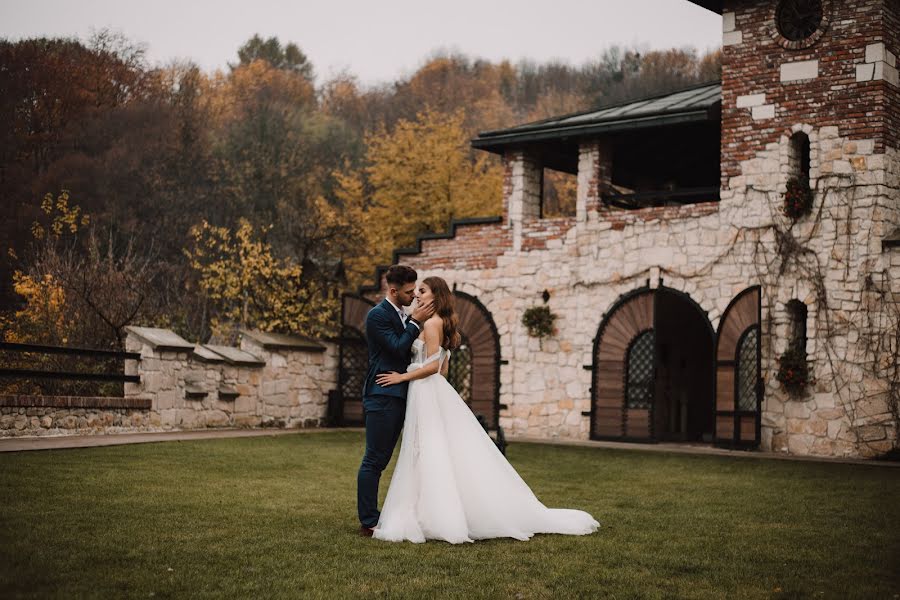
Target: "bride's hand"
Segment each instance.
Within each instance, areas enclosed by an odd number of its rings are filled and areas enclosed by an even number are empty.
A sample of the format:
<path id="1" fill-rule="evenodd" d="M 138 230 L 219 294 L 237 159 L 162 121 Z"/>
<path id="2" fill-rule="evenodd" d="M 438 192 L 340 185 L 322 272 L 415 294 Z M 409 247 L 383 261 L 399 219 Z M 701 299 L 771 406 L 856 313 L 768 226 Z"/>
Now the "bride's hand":
<path id="1" fill-rule="evenodd" d="M 398 384 L 404 382 L 403 376 L 399 373 L 393 371 L 388 373 L 383 373 L 376 376 L 376 383 L 380 386 L 388 386 Z"/>

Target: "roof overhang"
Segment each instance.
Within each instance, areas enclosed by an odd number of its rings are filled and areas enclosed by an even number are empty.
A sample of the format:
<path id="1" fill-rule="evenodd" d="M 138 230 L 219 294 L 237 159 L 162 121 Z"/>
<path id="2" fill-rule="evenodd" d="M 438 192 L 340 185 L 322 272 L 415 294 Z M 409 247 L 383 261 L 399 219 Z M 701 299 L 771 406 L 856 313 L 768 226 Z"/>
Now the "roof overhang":
<path id="1" fill-rule="evenodd" d="M 711 115 L 709 110 L 698 110 L 676 114 L 640 117 L 586 125 L 520 131 L 513 133 L 490 135 L 490 132 L 482 134 L 471 142 L 474 148 L 500 153 L 507 147 L 541 141 L 595 137 L 599 135 L 619 132 L 717 120 L 718 114 Z"/>
<path id="2" fill-rule="evenodd" d="M 584 112 L 554 117 L 505 129 L 482 132 L 470 142 L 474 148 L 502 154 L 511 147 L 539 144 L 545 145 L 552 143 L 567 145 L 576 144 L 578 140 L 620 133 L 664 128 L 673 126 L 708 123 L 718 125 L 721 117 L 721 83 L 712 82 L 660 95 L 648 97 Z"/>
<path id="3" fill-rule="evenodd" d="M 692 3 L 699 6 L 721 15 L 723 11 L 723 0 L 687 0 Z"/>

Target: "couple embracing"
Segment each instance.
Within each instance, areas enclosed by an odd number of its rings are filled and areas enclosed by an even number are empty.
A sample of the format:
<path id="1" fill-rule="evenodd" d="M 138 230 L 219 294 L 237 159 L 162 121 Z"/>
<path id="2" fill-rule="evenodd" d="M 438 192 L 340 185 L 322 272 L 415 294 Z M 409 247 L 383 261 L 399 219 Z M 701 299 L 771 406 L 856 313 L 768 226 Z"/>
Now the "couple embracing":
<path id="1" fill-rule="evenodd" d="M 461 397 L 445 379 L 451 351 L 461 344 L 451 291 L 440 277 L 427 277 L 417 286 L 417 273 L 408 266 L 394 265 L 386 271 L 387 297 L 368 312 L 366 323 L 369 363 L 363 391 L 367 445 L 358 476 L 358 506 L 361 535 L 388 541 L 424 542 L 427 538 L 458 543 L 503 536 L 526 541 L 536 533 L 589 534 L 599 526 L 590 514 L 577 510 L 546 508 L 500 452 Z M 402 430 L 401 449 L 382 511 L 377 508 L 379 478 L 389 461 Z M 408 317 L 403 309 L 411 305 L 417 299 L 416 307 Z"/>

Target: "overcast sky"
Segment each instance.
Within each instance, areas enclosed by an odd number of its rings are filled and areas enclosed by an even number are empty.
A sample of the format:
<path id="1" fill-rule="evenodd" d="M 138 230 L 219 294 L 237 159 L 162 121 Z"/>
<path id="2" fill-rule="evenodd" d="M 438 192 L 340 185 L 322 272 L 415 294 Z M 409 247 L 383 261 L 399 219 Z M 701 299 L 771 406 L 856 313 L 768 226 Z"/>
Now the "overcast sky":
<path id="1" fill-rule="evenodd" d="M 108 27 L 146 46 L 151 63 L 164 63 L 174 59 L 191 59 L 210 72 L 236 60 L 236 49 L 255 33 L 297 43 L 314 65 L 319 81 L 346 70 L 367 84 L 390 81 L 412 73 L 434 51 L 451 50 L 495 61 L 505 58 L 515 62 L 525 58 L 542 61 L 554 58 L 577 64 L 598 56 L 609 45 L 618 44 L 650 49 L 692 46 L 702 52 L 721 45 L 721 17 L 685 0 L 429 0 L 325 0 L 317 1 L 233 0 L 0 0 L 0 36 L 13 40 L 32 36 L 70 36 L 87 38 L 92 29 Z"/>

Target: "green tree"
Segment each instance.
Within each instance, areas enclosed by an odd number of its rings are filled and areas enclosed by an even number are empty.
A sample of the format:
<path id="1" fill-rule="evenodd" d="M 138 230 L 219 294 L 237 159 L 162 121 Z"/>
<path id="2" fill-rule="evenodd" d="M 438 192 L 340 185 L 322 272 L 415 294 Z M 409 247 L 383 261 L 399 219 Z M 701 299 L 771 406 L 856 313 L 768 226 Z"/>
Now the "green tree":
<path id="1" fill-rule="evenodd" d="M 284 46 L 280 42 L 276 36 L 265 39 L 256 34 L 238 49 L 239 65 L 245 66 L 257 60 L 264 60 L 277 69 L 293 72 L 302 76 L 310 82 L 314 77 L 314 70 L 312 65 L 297 45 L 291 42 Z M 231 66 L 232 70 L 237 66 Z"/>

